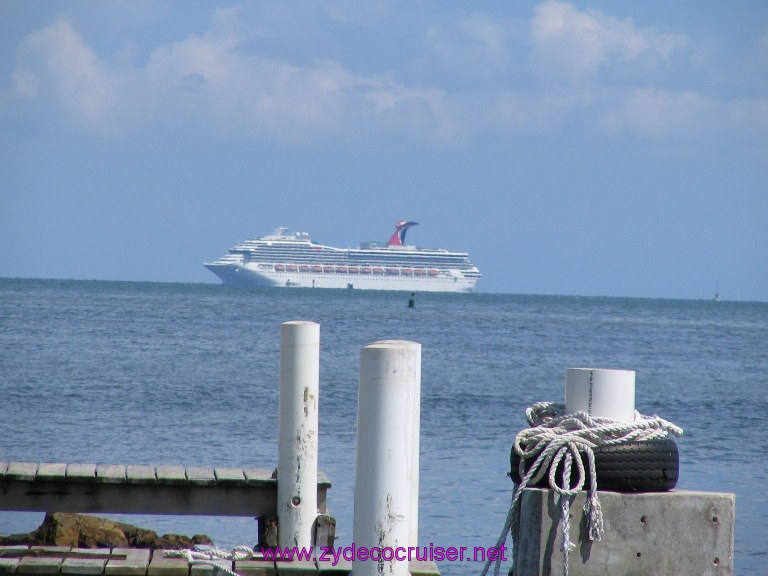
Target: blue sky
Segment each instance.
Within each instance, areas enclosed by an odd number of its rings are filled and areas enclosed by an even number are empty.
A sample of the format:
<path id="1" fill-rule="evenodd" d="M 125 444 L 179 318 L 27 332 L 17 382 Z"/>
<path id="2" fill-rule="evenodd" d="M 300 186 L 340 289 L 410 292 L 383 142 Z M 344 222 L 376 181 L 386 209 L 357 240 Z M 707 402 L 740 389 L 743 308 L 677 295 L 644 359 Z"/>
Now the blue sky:
<path id="1" fill-rule="evenodd" d="M 299 1 L 220 2 L 4 0 L 0 4 L 0 277 L 218 282 L 202 265 L 241 240 L 269 233 L 278 225 L 309 232 L 316 241 L 342 247 L 389 237 L 397 219 L 417 220 L 407 239 L 413 244 L 467 251 L 484 274 L 477 288 L 485 292 L 687 298 L 709 298 L 718 286 L 724 299 L 768 301 L 768 1 L 601 2 Z"/>

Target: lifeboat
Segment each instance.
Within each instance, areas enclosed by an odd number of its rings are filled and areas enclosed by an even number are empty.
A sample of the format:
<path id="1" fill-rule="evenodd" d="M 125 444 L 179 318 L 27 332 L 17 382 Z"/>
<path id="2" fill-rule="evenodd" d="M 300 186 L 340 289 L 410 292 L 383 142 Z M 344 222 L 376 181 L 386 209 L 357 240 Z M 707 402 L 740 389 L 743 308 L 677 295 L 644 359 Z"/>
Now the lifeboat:
<path id="1" fill-rule="evenodd" d="M 348 272 L 351 273 L 357 273 L 361 270 L 359 268 L 355 266 L 352 266 L 348 268 Z"/>
<path id="2" fill-rule="evenodd" d="M 299 270 L 303 272 L 305 272 L 309 271 L 310 268 L 309 265 L 299 265 Z"/>
<path id="3" fill-rule="evenodd" d="M 426 270 L 422 269 L 416 269 L 415 268 L 414 273 L 416 276 L 426 276 L 427 273 Z"/>
<path id="4" fill-rule="evenodd" d="M 436 269 L 430 269 L 429 271 L 428 269 L 428 274 L 433 277 L 438 275 L 439 271 Z"/>
<path id="5" fill-rule="evenodd" d="M 321 265 L 313 265 L 312 267 L 312 271 L 315 272 L 322 272 L 323 268 Z"/>
<path id="6" fill-rule="evenodd" d="M 386 274 L 391 275 L 399 275 L 399 273 L 400 273 L 398 268 L 387 268 L 386 270 Z"/>
<path id="7" fill-rule="evenodd" d="M 370 267 L 362 267 L 361 269 L 361 273 L 366 274 L 371 274 L 372 270 Z"/>
<path id="8" fill-rule="evenodd" d="M 322 270 L 326 273 L 330 273 L 334 272 L 335 269 L 334 266 L 329 265 L 325 265 Z"/>
<path id="9" fill-rule="evenodd" d="M 372 273 L 375 274 L 382 274 L 384 273 L 384 269 L 380 267 L 376 267 L 372 268 Z"/>
<path id="10" fill-rule="evenodd" d="M 294 272 L 298 271 L 298 266 L 294 264 L 290 264 L 286 266 L 286 270 L 292 272 Z"/>
<path id="11" fill-rule="evenodd" d="M 404 268 L 401 270 L 401 274 L 404 275 L 412 275 L 413 273 L 413 269 L 409 268 Z"/>
<path id="12" fill-rule="evenodd" d="M 274 268 L 275 268 L 276 271 L 284 271 L 285 269 L 285 265 L 283 264 L 275 264 Z"/>
<path id="13" fill-rule="evenodd" d="M 348 269 L 346 266 L 336 266 L 335 268 L 335 272 L 338 273 L 347 273 Z"/>

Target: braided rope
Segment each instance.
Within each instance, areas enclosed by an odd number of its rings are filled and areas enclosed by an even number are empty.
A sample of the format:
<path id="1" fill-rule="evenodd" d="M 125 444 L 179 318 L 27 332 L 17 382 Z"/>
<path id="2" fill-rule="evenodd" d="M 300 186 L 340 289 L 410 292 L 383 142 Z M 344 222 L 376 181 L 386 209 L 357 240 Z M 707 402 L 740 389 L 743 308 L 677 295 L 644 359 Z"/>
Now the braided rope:
<path id="1" fill-rule="evenodd" d="M 225 566 L 220 563 L 221 560 L 237 561 L 250 559 L 254 557 L 254 550 L 246 546 L 235 546 L 230 552 L 219 548 L 212 548 L 207 547 L 193 547 L 192 549 L 174 550 L 164 550 L 164 557 L 186 558 L 190 566 L 197 565 L 207 565 L 214 568 L 214 576 L 217 570 L 223 572 L 229 576 L 239 576 L 232 569 Z"/>
<path id="2" fill-rule="evenodd" d="M 583 489 L 587 476 L 581 454 L 586 455 L 590 482 L 586 503 L 583 508 L 587 521 L 587 535 L 590 540 L 600 540 L 604 530 L 602 512 L 597 493 L 597 475 L 593 450 L 599 446 L 609 446 L 629 442 L 659 439 L 671 434 L 680 437 L 684 431 L 675 425 L 656 416 L 646 416 L 635 411 L 635 421 L 632 425 L 607 418 L 593 417 L 584 412 L 566 414 L 564 404 L 548 402 L 537 402 L 526 409 L 526 418 L 530 427 L 518 433 L 512 447 L 520 458 L 520 485 L 514 488 L 511 503 L 502 532 L 496 544 L 497 549 L 505 543 L 508 533 L 512 535 L 513 549 L 519 533 L 520 499 L 523 488 L 537 483 L 547 475 L 550 488 L 558 494 L 561 513 L 561 548 L 563 555 L 564 575 L 568 576 L 568 554 L 575 546 L 570 538 L 569 514 L 571 499 Z M 563 464 L 562 475 L 558 482 L 555 471 L 562 460 Z M 493 575 L 498 576 L 502 559 L 496 559 Z M 486 576 L 493 561 L 488 560 L 480 575 Z M 576 469 L 575 480 L 571 477 L 573 464 Z M 526 472 L 526 461 L 533 463 Z"/>

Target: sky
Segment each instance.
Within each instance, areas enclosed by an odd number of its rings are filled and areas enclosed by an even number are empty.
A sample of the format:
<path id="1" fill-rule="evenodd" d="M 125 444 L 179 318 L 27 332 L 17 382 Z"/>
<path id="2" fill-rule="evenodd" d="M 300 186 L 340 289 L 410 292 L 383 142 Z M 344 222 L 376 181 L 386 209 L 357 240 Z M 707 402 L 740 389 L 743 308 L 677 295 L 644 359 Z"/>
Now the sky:
<path id="1" fill-rule="evenodd" d="M 718 290 L 724 300 L 768 301 L 768 1 L 530 1 L 368 0 L 289 1 L 1 0 L 0 5 L 0 277 L 218 283 L 218 279 L 202 266 L 241 241 L 270 233 L 278 226 L 309 232 L 318 243 L 355 248 L 361 241 L 386 240 L 400 219 L 419 221 L 406 240 L 418 246 L 466 251 L 483 274 L 476 290 L 493 293 L 708 299 Z"/>

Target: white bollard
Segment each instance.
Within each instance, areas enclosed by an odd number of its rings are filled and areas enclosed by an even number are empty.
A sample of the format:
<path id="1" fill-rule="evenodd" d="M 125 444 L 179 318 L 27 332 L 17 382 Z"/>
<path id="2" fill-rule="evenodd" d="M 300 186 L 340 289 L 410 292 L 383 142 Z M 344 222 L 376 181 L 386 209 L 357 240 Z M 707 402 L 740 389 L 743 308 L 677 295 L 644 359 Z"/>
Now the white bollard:
<path id="1" fill-rule="evenodd" d="M 599 369 L 587 368 L 568 368 L 566 372 L 565 397 L 566 413 L 585 412 L 591 416 L 598 417 L 604 417 L 631 424 L 635 422 L 635 372 L 630 370 Z"/>
<path id="2" fill-rule="evenodd" d="M 319 382 L 319 324 L 306 321 L 292 321 L 281 324 L 280 374 L 277 512 L 278 518 L 278 544 L 282 547 L 314 547 L 314 525 L 317 514 L 318 422 Z"/>
<path id="3" fill-rule="evenodd" d="M 357 431 L 357 450 L 353 529 L 353 541 L 357 550 L 354 560 L 352 575 L 357 576 L 374 576 L 382 574 L 408 576 L 407 550 L 412 541 L 411 530 L 418 530 L 418 525 L 412 525 L 412 511 L 418 508 L 418 445 L 421 366 L 421 345 L 415 342 L 401 341 L 381 341 L 369 345 L 361 349 Z M 360 553 L 365 548 L 368 559 L 361 558 Z"/>

